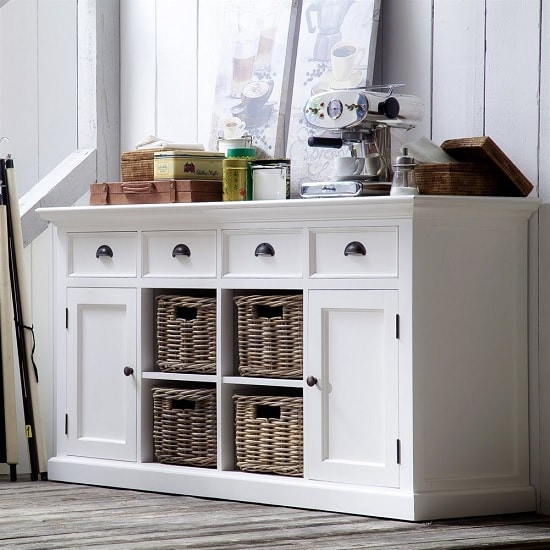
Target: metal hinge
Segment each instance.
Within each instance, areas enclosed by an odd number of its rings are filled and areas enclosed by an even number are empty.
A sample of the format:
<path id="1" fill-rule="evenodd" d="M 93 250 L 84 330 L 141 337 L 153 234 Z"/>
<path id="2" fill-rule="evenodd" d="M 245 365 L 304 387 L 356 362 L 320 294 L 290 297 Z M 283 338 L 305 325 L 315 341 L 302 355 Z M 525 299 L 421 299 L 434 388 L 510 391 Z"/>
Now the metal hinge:
<path id="1" fill-rule="evenodd" d="M 401 465 L 401 444 L 400 439 L 397 439 L 396 442 L 396 458 L 397 464 Z"/>
<path id="2" fill-rule="evenodd" d="M 68 414 L 65 414 L 65 435 L 68 435 L 68 423 L 69 419 Z"/>
<path id="3" fill-rule="evenodd" d="M 396 333 L 396 339 L 399 339 L 400 337 L 400 318 L 399 314 L 396 314 L 396 323 L 395 327 Z"/>
<path id="4" fill-rule="evenodd" d="M 65 313 L 65 321 L 66 329 L 68 329 L 68 324 L 69 312 L 68 308 L 66 308 Z"/>

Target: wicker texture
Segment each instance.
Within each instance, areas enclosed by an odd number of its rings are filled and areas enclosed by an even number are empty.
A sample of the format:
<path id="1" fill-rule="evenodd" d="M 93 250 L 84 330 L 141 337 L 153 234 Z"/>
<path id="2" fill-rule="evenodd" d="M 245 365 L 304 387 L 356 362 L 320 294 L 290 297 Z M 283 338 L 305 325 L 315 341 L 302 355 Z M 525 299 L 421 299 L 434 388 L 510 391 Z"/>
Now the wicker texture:
<path id="1" fill-rule="evenodd" d="M 299 477 L 303 475 L 303 400 L 299 397 L 253 396 L 234 395 L 235 411 L 235 429 L 237 466 L 241 471 L 271 473 Z M 266 413 L 266 417 L 260 416 Z"/>
<path id="2" fill-rule="evenodd" d="M 418 164 L 415 170 L 415 175 L 420 194 L 437 195 L 462 195 L 485 196 L 498 196 L 503 194 L 502 187 L 502 181 L 491 167 L 477 163 L 467 163 L 457 162 L 453 163 Z"/>
<path id="3" fill-rule="evenodd" d="M 165 464 L 188 465 L 206 467 L 215 467 L 217 458 L 216 439 L 216 395 L 215 390 L 205 389 L 187 389 L 153 388 L 154 418 L 153 434 L 155 454 L 158 461 Z"/>
<path id="4" fill-rule="evenodd" d="M 154 151 L 159 151 L 162 149 L 146 149 L 148 150 L 143 150 L 127 152 L 122 153 L 121 158 L 121 178 L 123 182 L 142 181 L 149 181 L 154 180 Z"/>
<path id="5" fill-rule="evenodd" d="M 285 378 L 301 378 L 303 371 L 303 308 L 301 295 L 274 295 L 270 296 L 253 295 L 234 298 L 237 309 L 239 363 L 238 368 L 240 375 L 247 376 Z"/>
<path id="6" fill-rule="evenodd" d="M 216 305 L 215 298 L 197 297 L 170 295 L 162 295 L 157 298 L 157 366 L 161 371 L 183 373 L 216 374 Z"/>

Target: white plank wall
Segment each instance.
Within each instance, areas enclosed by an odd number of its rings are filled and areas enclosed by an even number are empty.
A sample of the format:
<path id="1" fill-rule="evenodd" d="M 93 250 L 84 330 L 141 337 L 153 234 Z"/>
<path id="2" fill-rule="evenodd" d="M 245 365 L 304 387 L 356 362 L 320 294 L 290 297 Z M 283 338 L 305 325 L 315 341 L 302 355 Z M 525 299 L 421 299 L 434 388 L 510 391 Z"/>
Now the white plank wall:
<path id="1" fill-rule="evenodd" d="M 425 102 L 425 116 L 418 128 L 395 139 L 405 142 L 424 135 L 439 144 L 446 139 L 489 134 L 534 184 L 543 202 L 539 218 L 532 225 L 533 244 L 530 266 L 530 321 L 535 327 L 530 340 L 530 421 L 532 480 L 538 491 L 542 511 L 550 514 L 550 338 L 550 291 L 545 283 L 550 277 L 550 166 L 550 1 L 540 0 L 383 0 L 376 64 L 377 83 L 405 82 L 404 92 L 420 96 Z M 120 0 L 120 75 L 120 150 L 131 150 L 137 141 L 150 134 L 177 141 L 209 143 L 210 117 L 216 75 L 225 0 Z M 22 192 L 75 148 L 75 75 L 71 74 L 71 47 L 76 42 L 64 13 L 69 14 L 78 0 L 12 0 L 0 9 L 0 69 L 18 67 L 24 74 L 15 86 L 0 86 L 0 135 L 10 135 L 18 168 L 26 151 L 30 151 L 18 173 Z M 51 306 L 49 295 L 44 298 L 42 273 L 48 272 L 48 237 L 42 235 L 32 246 L 31 261 L 40 364 L 47 366 L 43 392 L 49 392 L 52 378 L 49 317 Z M 51 400 L 45 403 L 46 416 L 51 415 Z M 59 60 L 66 71 L 59 75 Z M 8 151 L 0 143 L 0 155 Z"/>
<path id="2" fill-rule="evenodd" d="M 445 0 L 435 0 L 434 5 L 433 32 L 433 40 L 432 133 L 432 139 L 437 145 L 448 139 L 483 135 L 484 127 L 484 107 L 485 77 L 484 57 L 485 49 L 485 3 L 478 0 L 464 0 L 449 2 Z"/>

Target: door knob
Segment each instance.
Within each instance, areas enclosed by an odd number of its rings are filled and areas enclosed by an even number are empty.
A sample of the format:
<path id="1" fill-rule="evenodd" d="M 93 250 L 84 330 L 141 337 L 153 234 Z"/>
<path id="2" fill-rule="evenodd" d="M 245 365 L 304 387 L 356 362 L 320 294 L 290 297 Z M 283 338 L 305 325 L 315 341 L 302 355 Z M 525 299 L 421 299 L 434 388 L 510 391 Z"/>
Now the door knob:
<path id="1" fill-rule="evenodd" d="M 312 376 L 308 376 L 306 380 L 306 382 L 309 387 L 313 387 L 314 386 L 318 383 L 318 379 L 316 377 Z"/>
<path id="2" fill-rule="evenodd" d="M 127 366 L 125 366 L 123 372 L 125 376 L 130 376 L 134 373 L 134 369 L 131 367 Z"/>

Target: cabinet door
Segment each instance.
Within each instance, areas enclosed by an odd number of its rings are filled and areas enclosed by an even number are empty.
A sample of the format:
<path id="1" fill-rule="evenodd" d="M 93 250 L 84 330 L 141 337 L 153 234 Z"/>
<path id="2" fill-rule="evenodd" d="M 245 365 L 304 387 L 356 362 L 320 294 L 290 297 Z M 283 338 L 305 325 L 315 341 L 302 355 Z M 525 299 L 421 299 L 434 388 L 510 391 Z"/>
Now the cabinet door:
<path id="1" fill-rule="evenodd" d="M 398 441 L 398 343 L 396 331 L 397 290 L 317 290 L 309 292 L 309 319 L 306 376 L 309 385 L 317 380 L 316 384 L 305 389 L 305 436 L 308 477 L 312 479 L 392 487 L 399 486 Z"/>
<path id="2" fill-rule="evenodd" d="M 136 363 L 136 289 L 101 289 L 72 288 L 68 290 L 67 357 L 67 454 L 72 455 L 132 461 L 136 459 L 136 373 L 124 368 L 129 367 L 135 371 Z"/>

